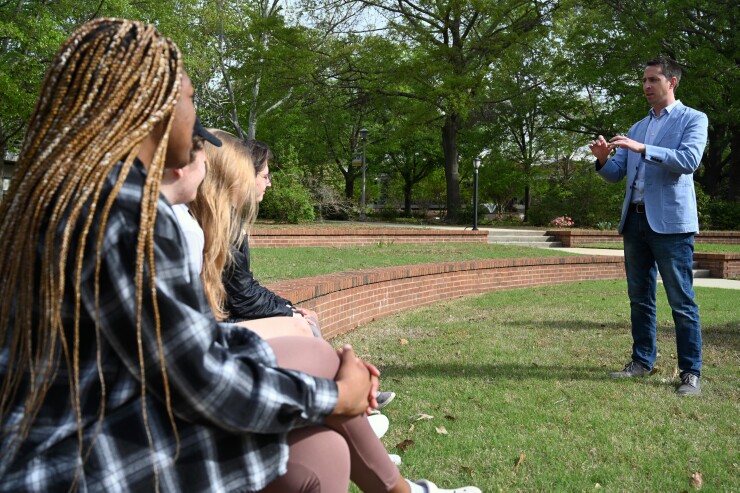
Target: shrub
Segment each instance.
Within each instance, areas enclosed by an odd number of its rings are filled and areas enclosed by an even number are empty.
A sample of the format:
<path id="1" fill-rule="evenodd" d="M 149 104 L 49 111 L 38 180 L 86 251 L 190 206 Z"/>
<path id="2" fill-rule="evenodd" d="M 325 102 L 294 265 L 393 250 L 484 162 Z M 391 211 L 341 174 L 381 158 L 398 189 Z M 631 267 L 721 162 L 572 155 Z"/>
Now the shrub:
<path id="1" fill-rule="evenodd" d="M 320 220 L 324 219 L 335 220 L 346 220 L 354 217 L 357 215 L 351 200 L 345 197 L 335 188 L 321 179 L 312 177 L 304 177 L 301 181 L 305 188 L 310 192 L 315 209 L 316 217 Z"/>
<path id="2" fill-rule="evenodd" d="M 366 208 L 366 216 L 374 218 L 383 221 L 396 221 L 400 213 L 397 208 L 389 207 L 375 209 L 373 208 Z"/>
<path id="3" fill-rule="evenodd" d="M 720 230 L 740 230 L 740 201 L 712 200 L 708 206 L 710 221 L 710 228 Z"/>
<path id="4" fill-rule="evenodd" d="M 280 222 L 295 224 L 305 222 L 311 222 L 315 220 L 315 213 L 311 195 L 307 189 L 300 183 L 286 175 L 280 177 L 280 182 L 268 190 L 263 201 L 260 206 L 260 217 L 266 219 L 270 219 Z"/>
<path id="5" fill-rule="evenodd" d="M 568 214 L 576 224 L 582 227 L 594 227 L 600 222 L 607 222 L 618 223 L 621 211 L 621 206 L 624 195 L 624 182 L 609 184 L 596 174 L 591 164 L 582 165 L 569 180 L 560 180 L 552 179 L 533 183 L 532 197 L 527 219 L 530 224 L 541 226 L 548 225 L 553 216 L 562 216 Z"/>
<path id="6" fill-rule="evenodd" d="M 694 186 L 696 195 L 697 209 L 699 224 L 702 229 L 711 227 L 712 222 L 710 209 L 710 205 L 712 201 L 710 196 L 705 193 L 700 185 L 696 182 L 694 182 Z"/>

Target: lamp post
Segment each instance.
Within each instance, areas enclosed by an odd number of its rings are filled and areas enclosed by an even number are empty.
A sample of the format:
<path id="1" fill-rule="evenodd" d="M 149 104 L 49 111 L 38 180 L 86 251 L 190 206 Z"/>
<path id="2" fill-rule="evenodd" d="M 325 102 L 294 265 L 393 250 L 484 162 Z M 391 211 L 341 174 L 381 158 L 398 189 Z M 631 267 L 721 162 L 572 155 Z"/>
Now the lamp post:
<path id="1" fill-rule="evenodd" d="M 480 158 L 476 157 L 473 164 L 474 168 L 474 199 L 473 203 L 474 209 L 474 222 L 472 230 L 478 230 L 478 174 L 481 163 Z"/>
<path id="2" fill-rule="evenodd" d="M 362 155 L 362 185 L 361 208 L 361 221 L 366 221 L 366 145 L 367 139 L 369 132 L 366 128 L 362 128 L 359 132 L 363 144 Z"/>

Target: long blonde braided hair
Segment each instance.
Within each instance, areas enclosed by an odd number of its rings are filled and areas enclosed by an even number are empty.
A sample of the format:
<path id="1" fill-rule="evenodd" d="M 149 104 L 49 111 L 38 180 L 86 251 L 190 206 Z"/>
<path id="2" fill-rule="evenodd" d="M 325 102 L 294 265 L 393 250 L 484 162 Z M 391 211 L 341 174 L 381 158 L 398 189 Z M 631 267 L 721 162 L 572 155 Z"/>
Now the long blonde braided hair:
<path id="1" fill-rule="evenodd" d="M 24 405 L 24 416 L 13 432 L 21 442 L 25 439 L 62 361 L 69 373 L 70 399 L 77 417 L 80 454 L 83 450 L 79 387 L 80 287 L 84 252 L 97 203 L 102 220 L 93 251 L 96 255 L 95 300 L 99 303 L 101 246 L 110 209 L 143 143 L 156 127 L 164 135 L 153 154 L 143 191 L 136 257 L 137 339 L 141 341 L 141 309 L 145 288 L 145 265 L 149 266 L 147 288 L 155 286 L 153 229 L 169 131 L 182 83 L 182 57 L 176 45 L 148 25 L 121 19 L 96 19 L 82 26 L 62 45 L 45 77 L 38 102 L 30 120 L 9 192 L 0 206 L 0 336 L 8 363 L 1 387 L 0 422 L 4 420 L 19 397 Z M 73 276 L 74 324 L 69 339 L 62 323 L 62 310 L 66 276 Z M 170 402 L 155 295 L 152 293 L 167 408 L 176 435 Z M 117 162 L 124 162 L 116 184 L 104 203 L 99 203 L 104 182 Z M 102 390 L 98 427 L 104 416 L 105 386 L 102 370 L 99 327 L 96 322 L 97 365 Z M 76 252 L 69 252 L 71 237 L 76 227 L 82 230 Z M 146 390 L 142 349 L 139 341 L 141 390 L 143 398 Z M 43 245 L 39 264 L 34 261 L 39 245 Z M 141 410 L 147 423 L 145 403 Z M 93 207 L 88 214 L 83 213 L 89 205 Z M 66 259 L 73 254 L 74 265 Z"/>

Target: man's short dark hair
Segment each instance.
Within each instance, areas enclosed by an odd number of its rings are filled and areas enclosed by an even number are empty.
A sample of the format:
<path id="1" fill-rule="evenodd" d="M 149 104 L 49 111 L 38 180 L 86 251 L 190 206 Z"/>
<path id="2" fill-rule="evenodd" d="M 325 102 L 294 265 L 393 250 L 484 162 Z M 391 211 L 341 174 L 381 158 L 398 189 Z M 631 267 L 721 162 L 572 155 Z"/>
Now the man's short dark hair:
<path id="1" fill-rule="evenodd" d="M 646 62 L 644 67 L 652 66 L 656 66 L 660 67 L 662 73 L 667 79 L 676 78 L 676 86 L 677 86 L 681 78 L 683 70 L 680 64 L 674 60 L 663 56 L 659 56 Z"/>

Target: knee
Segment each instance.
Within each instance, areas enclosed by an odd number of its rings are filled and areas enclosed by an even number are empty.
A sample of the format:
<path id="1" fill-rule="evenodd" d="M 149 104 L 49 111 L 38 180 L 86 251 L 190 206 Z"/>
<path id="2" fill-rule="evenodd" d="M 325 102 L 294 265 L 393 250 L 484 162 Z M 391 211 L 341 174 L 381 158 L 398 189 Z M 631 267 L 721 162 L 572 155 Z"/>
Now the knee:
<path id="1" fill-rule="evenodd" d="M 344 437 L 336 431 L 327 429 L 322 438 L 322 446 L 321 450 L 327 454 L 327 462 L 332 465 L 337 465 L 340 472 L 339 477 L 346 471 L 346 476 L 349 480 L 351 462 L 349 445 Z"/>
<path id="2" fill-rule="evenodd" d="M 336 352 L 329 343 L 322 339 L 311 337 L 286 337 L 269 340 L 268 342 L 275 352 L 280 368 L 298 370 L 316 377 L 331 379 L 335 377 L 339 367 L 339 358 Z"/>
<path id="3" fill-rule="evenodd" d="M 342 493 L 348 491 L 350 482 L 351 462 L 349 446 L 343 437 L 339 433 L 326 428 L 321 427 L 306 429 L 296 434 L 300 438 L 291 445 L 289 464 L 289 472 L 283 485 L 286 491 L 297 491 L 309 493 Z"/>
<path id="4" fill-rule="evenodd" d="M 345 439 L 338 433 L 332 430 L 328 430 L 322 434 L 321 441 L 321 445 L 314 450 L 314 453 L 323 455 L 323 459 L 314 464 L 313 472 L 315 476 L 315 481 L 319 486 L 318 491 L 323 493 L 328 492 L 334 492 L 341 493 L 349 490 L 351 470 L 351 460 L 349 447 Z"/>
<path id="5" fill-rule="evenodd" d="M 293 329 L 297 335 L 305 337 L 314 337 L 314 334 L 308 322 L 305 318 L 301 317 L 292 317 Z"/>

